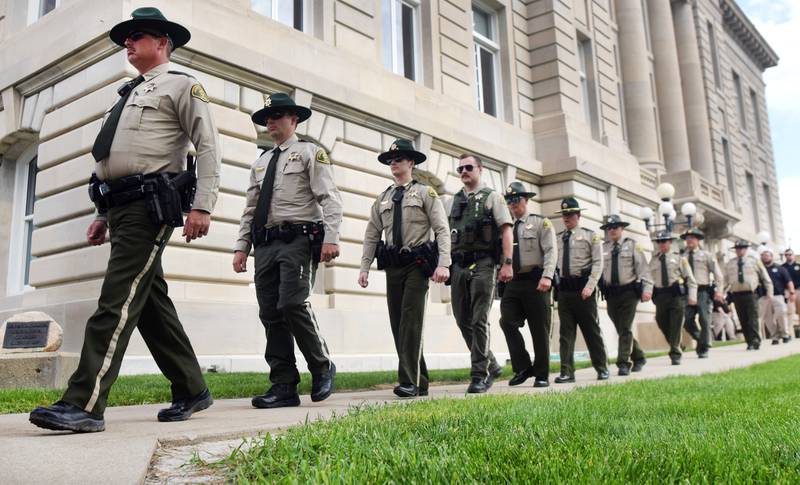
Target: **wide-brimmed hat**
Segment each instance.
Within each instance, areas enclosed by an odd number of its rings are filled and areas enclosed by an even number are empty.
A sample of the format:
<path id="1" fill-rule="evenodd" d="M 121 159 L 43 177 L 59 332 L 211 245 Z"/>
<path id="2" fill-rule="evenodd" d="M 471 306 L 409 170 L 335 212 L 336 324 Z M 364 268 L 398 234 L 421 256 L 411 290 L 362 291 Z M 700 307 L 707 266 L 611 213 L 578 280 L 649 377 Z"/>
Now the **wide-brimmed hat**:
<path id="1" fill-rule="evenodd" d="M 579 205 L 578 201 L 573 197 L 569 197 L 562 199 L 560 207 L 562 208 L 555 213 L 560 214 L 569 214 L 578 212 L 578 213 L 582 211 L 582 209 Z"/>
<path id="2" fill-rule="evenodd" d="M 669 231 L 663 230 L 658 232 L 650 239 L 655 242 L 670 241 L 676 239 L 674 235 Z"/>
<path id="3" fill-rule="evenodd" d="M 519 181 L 515 181 L 510 183 L 505 192 L 504 197 L 508 199 L 516 196 L 530 198 L 535 196 L 537 194 L 535 192 L 527 191 L 523 184 Z"/>
<path id="4" fill-rule="evenodd" d="M 158 8 L 152 7 L 143 7 L 137 9 L 132 12 L 131 19 L 122 22 L 114 26 L 109 33 L 109 36 L 113 42 L 123 47 L 127 38 L 131 33 L 142 30 L 160 32 L 170 37 L 174 50 L 184 45 L 190 40 L 191 36 L 189 30 L 179 24 L 167 20 Z"/>
<path id="5" fill-rule="evenodd" d="M 740 239 L 736 241 L 734 245 L 734 249 L 739 248 L 748 248 L 748 250 L 751 246 L 750 242 L 742 239 Z"/>
<path id="6" fill-rule="evenodd" d="M 416 166 L 424 162 L 428 158 L 422 153 L 415 150 L 413 143 L 411 140 L 399 138 L 395 140 L 387 151 L 378 155 L 378 161 L 383 164 L 390 165 L 392 160 L 401 158 L 413 160 Z"/>
<path id="7" fill-rule="evenodd" d="M 261 126 L 266 126 L 266 120 L 270 114 L 281 111 L 294 113 L 298 118 L 298 123 L 305 121 L 311 116 L 312 111 L 306 107 L 297 105 L 291 97 L 286 93 L 278 92 L 267 96 L 263 108 L 253 113 L 251 118 L 254 123 Z"/>
<path id="8" fill-rule="evenodd" d="M 614 227 L 626 227 L 631 224 L 622 220 L 620 216 L 616 214 L 612 214 L 607 216 L 603 220 L 604 224 L 600 226 L 600 230 L 605 230 Z"/>
<path id="9" fill-rule="evenodd" d="M 680 235 L 680 238 L 684 240 L 689 236 L 692 236 L 702 241 L 705 237 L 704 233 L 700 230 L 696 228 L 692 227 L 690 228 L 689 228 Z"/>

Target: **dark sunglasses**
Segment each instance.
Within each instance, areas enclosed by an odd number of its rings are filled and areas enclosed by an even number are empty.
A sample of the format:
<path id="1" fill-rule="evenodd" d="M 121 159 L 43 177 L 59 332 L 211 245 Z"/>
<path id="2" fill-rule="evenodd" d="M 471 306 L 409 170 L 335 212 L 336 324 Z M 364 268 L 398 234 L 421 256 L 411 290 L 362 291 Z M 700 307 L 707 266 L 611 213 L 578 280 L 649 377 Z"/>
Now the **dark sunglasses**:
<path id="1" fill-rule="evenodd" d="M 148 35 L 157 38 L 164 37 L 165 35 L 161 33 L 152 31 L 135 31 L 128 34 L 126 38 L 131 40 L 135 42 L 139 40 Z"/>
<path id="2" fill-rule="evenodd" d="M 274 111 L 266 115 L 266 119 L 271 120 L 277 120 L 282 118 L 288 114 L 288 112 L 286 111 Z"/>
<path id="3" fill-rule="evenodd" d="M 512 196 L 507 196 L 506 199 L 507 204 L 512 204 L 519 203 L 522 199 L 523 197 L 519 195 L 514 195 Z"/>
<path id="4" fill-rule="evenodd" d="M 464 165 L 457 167 L 456 171 L 460 174 L 464 172 L 463 171 L 471 172 L 474 170 L 475 166 L 471 164 L 466 164 L 468 165 Z"/>

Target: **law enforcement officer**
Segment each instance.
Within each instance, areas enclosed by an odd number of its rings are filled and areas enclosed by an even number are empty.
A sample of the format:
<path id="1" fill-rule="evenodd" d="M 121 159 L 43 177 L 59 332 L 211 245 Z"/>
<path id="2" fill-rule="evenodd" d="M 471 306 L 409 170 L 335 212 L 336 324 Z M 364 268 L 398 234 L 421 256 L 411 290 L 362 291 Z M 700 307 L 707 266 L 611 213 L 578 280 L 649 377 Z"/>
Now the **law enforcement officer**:
<path id="1" fill-rule="evenodd" d="M 212 210 L 217 197 L 220 163 L 216 131 L 203 87 L 193 77 L 168 70 L 170 53 L 190 41 L 190 33 L 186 28 L 169 21 L 156 8 L 138 8 L 132 14 L 132 18 L 113 27 L 109 35 L 112 41 L 127 49 L 127 59 L 141 74 L 120 89 L 120 99 L 107 113 L 92 150 L 96 163 L 91 189 L 102 187 L 102 193 L 91 190 L 99 212 L 86 233 L 90 245 L 102 245 L 108 228 L 111 235 L 111 253 L 96 311 L 88 320 L 79 364 L 61 400 L 51 406 L 35 409 L 30 415 L 31 422 L 43 428 L 81 432 L 104 431 L 103 415 L 109 391 L 118 374 L 124 353 L 134 328 L 138 328 L 156 363 L 171 383 L 173 405 L 158 412 L 158 421 L 176 421 L 188 419 L 192 413 L 210 407 L 212 401 L 190 342 L 183 329 L 168 293 L 161 264 L 161 255 L 174 227 L 183 224 L 180 204 L 170 206 L 172 217 L 168 224 L 156 218 L 157 212 L 147 204 L 143 193 L 166 195 L 164 181 L 182 170 L 191 144 L 196 147 L 198 176 L 194 204 L 185 221 L 183 235 L 187 242 L 207 234 Z"/>
<path id="2" fill-rule="evenodd" d="M 341 197 L 334 183 L 331 162 L 325 150 L 312 143 L 298 139 L 295 133 L 297 124 L 311 117 L 311 109 L 297 105 L 286 93 L 274 93 L 267 98 L 264 107 L 252 115 L 253 122 L 266 128 L 275 144 L 273 148 L 264 152 L 253 164 L 233 262 L 234 272 L 244 272 L 251 246 L 255 247 L 255 283 L 261 321 L 265 328 L 267 341 L 265 357 L 270 369 L 271 388 L 267 392 L 252 399 L 252 406 L 259 408 L 273 408 L 300 405 L 297 386 L 300 380 L 294 353 L 295 340 L 306 361 L 312 377 L 311 399 L 315 402 L 326 399 L 332 392 L 336 370 L 308 299 L 318 261 L 329 262 L 339 255 L 338 242 L 342 213 Z"/>
<path id="3" fill-rule="evenodd" d="M 642 247 L 629 237 L 623 237 L 624 228 L 630 224 L 622 220 L 619 215 L 613 214 L 606 217 L 600 230 L 607 230 L 608 238 L 603 244 L 603 281 L 601 289 L 606 301 L 608 315 L 614 324 L 618 334 L 618 354 L 617 359 L 618 375 L 629 376 L 631 371 L 639 372 L 646 363 L 645 355 L 638 342 L 633 335 L 632 328 L 639 300 L 646 302 L 651 300 L 653 285 L 647 261 Z"/>
<path id="4" fill-rule="evenodd" d="M 562 199 L 560 212 L 565 229 L 557 235 L 558 246 L 560 281 L 558 288 L 558 313 L 560 321 L 560 348 L 561 370 L 560 375 L 553 380 L 557 383 L 574 382 L 574 350 L 577 326 L 579 326 L 586 342 L 593 366 L 597 372 L 597 380 L 608 380 L 607 355 L 598 319 L 595 289 L 602 274 L 603 267 L 602 238 L 590 230 L 579 226 L 582 210 L 574 196 Z"/>
<path id="5" fill-rule="evenodd" d="M 784 261 L 783 266 L 788 272 L 792 279 L 793 284 L 796 290 L 800 288 L 800 264 L 796 260 L 794 252 L 791 248 L 787 248 L 784 253 Z M 795 326 L 795 322 L 795 316 L 800 316 L 800 299 L 797 298 L 796 295 L 792 295 L 789 299 L 788 304 L 788 313 L 787 317 L 789 325 L 795 327 L 795 337 L 800 338 L 800 319 Z"/>
<path id="6" fill-rule="evenodd" d="M 457 171 L 464 186 L 454 197 L 449 219 L 452 243 L 451 294 L 454 317 L 471 354 L 471 380 L 467 393 L 484 393 L 490 388 L 494 380 L 503 372 L 490 349 L 490 335 L 488 314 L 492 304 L 498 252 L 501 265 L 497 277 L 502 283 L 512 279 L 512 220 L 501 195 L 489 187 L 481 183 L 482 161 L 477 155 L 465 154 L 461 155 Z"/>
<path id="7" fill-rule="evenodd" d="M 772 345 L 777 345 L 781 340 L 787 344 L 791 339 L 787 322 L 786 307 L 787 298 L 793 298 L 795 294 L 795 288 L 790 275 L 786 269 L 774 261 L 774 256 L 770 247 L 764 247 L 761 252 L 761 260 L 773 284 L 773 293 L 762 296 L 759 301 L 759 318 L 764 323 L 766 338 L 772 338 Z"/>
<path id="8" fill-rule="evenodd" d="M 699 247 L 700 241 L 704 239 L 704 233 L 696 228 L 688 228 L 680 237 L 685 241 L 686 249 L 684 256 L 688 262 L 698 286 L 697 305 L 687 305 L 684 326 L 687 331 L 697 342 L 696 351 L 699 358 L 707 358 L 711 342 L 711 322 L 712 300 L 722 301 L 723 277 L 715 256 L 711 253 Z M 699 319 L 699 327 L 695 320 Z"/>
<path id="9" fill-rule="evenodd" d="M 360 273 L 358 280 L 360 287 L 368 287 L 369 268 L 377 255 L 380 269 L 386 270 L 387 298 L 391 328 L 399 360 L 398 373 L 399 385 L 394 388 L 394 393 L 400 397 L 424 396 L 428 394 L 429 377 L 423 353 L 424 312 L 430 279 L 441 284 L 449 278 L 450 254 L 450 235 L 444 205 L 434 189 L 412 179 L 412 169 L 425 161 L 427 156 L 415 150 L 411 140 L 397 139 L 389 150 L 378 155 L 378 161 L 390 167 L 395 182 L 381 193 L 373 204 L 365 233 Z M 431 229 L 435 235 L 435 242 L 430 241 Z M 381 241 L 382 233 L 385 243 Z"/>
<path id="10" fill-rule="evenodd" d="M 549 345 L 551 321 L 551 287 L 556 265 L 557 253 L 554 227 L 549 219 L 528 212 L 528 199 L 537 194 L 526 190 L 522 183 L 514 181 L 508 187 L 504 195 L 514 220 L 513 233 L 513 279 L 505 284 L 500 306 L 501 314 L 500 325 L 504 333 L 510 354 L 514 375 L 509 382 L 510 386 L 520 385 L 530 377 L 534 377 L 534 387 L 549 387 Z M 524 324 L 527 319 L 534 349 L 534 360 L 532 365 L 520 329 Z"/>
<path id="11" fill-rule="evenodd" d="M 682 353 L 680 346 L 682 323 L 684 319 L 684 305 L 683 296 L 685 295 L 689 305 L 696 305 L 698 288 L 688 261 L 686 258 L 672 251 L 672 241 L 675 239 L 669 231 L 659 231 L 653 239 L 657 243 L 658 249 L 650 261 L 649 265 L 654 283 L 653 301 L 656 307 L 656 322 L 670 347 L 669 354 L 672 365 L 680 365 Z"/>
<path id="12" fill-rule="evenodd" d="M 747 350 L 759 350 L 761 340 L 758 320 L 756 291 L 760 283 L 767 295 L 773 294 L 773 287 L 772 282 L 762 262 L 748 252 L 750 248 L 750 243 L 744 240 L 737 240 L 734 247 L 737 256 L 727 261 L 725 265 L 725 290 L 731 294 L 744 336 L 747 343 Z"/>

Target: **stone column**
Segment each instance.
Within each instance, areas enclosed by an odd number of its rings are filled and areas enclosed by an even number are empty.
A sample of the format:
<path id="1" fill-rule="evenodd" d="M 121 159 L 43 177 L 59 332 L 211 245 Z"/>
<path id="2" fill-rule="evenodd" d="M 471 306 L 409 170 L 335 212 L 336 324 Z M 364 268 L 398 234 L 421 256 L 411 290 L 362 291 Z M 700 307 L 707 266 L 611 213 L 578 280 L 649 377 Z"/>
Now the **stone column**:
<path id="1" fill-rule="evenodd" d="M 647 0 L 651 37 L 652 49 L 655 61 L 655 81 L 665 167 L 668 173 L 676 173 L 691 169 L 690 156 L 681 84 L 680 70 L 670 4 L 670 0 Z"/>
<path id="2" fill-rule="evenodd" d="M 622 76 L 624 101 L 629 148 L 644 167 L 665 169 L 658 150 L 658 137 L 654 109 L 654 103 L 650 82 L 650 63 L 645 30 L 643 22 L 644 16 L 641 0 L 615 0 L 617 21 L 619 29 L 620 68 Z"/>
<path id="3" fill-rule="evenodd" d="M 674 24 L 682 83 L 684 106 L 685 110 L 692 169 L 709 181 L 714 181 L 714 170 L 709 121 L 704 82 L 697 38 L 697 33 L 692 4 L 683 0 L 672 4 Z"/>

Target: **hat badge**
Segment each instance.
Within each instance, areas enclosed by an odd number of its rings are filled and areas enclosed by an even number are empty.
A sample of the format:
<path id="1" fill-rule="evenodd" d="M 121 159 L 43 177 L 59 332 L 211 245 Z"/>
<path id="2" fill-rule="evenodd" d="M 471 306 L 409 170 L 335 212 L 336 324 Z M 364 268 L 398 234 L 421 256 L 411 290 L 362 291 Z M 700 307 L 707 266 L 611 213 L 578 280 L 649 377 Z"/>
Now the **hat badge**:
<path id="1" fill-rule="evenodd" d="M 565 209 L 568 208 L 568 204 L 565 202 L 563 202 L 561 206 L 563 208 L 561 209 Z"/>
<path id="2" fill-rule="evenodd" d="M 609 217 L 607 221 L 608 223 L 612 223 L 613 221 L 613 217 Z"/>
<path id="3" fill-rule="evenodd" d="M 398 148 L 397 144 L 393 143 L 390 147 L 390 151 L 397 151 L 398 149 Z"/>
<path id="4" fill-rule="evenodd" d="M 509 193 L 512 193 L 513 191 L 514 190 L 510 187 L 507 187 L 506 191 Z"/>
<path id="5" fill-rule="evenodd" d="M 270 96 L 267 96 L 264 103 L 264 107 L 270 107 L 272 101 Z"/>

